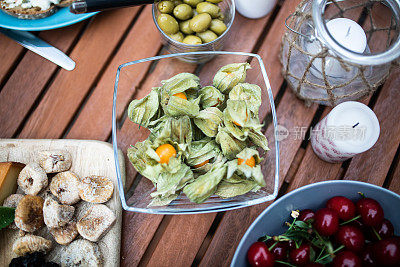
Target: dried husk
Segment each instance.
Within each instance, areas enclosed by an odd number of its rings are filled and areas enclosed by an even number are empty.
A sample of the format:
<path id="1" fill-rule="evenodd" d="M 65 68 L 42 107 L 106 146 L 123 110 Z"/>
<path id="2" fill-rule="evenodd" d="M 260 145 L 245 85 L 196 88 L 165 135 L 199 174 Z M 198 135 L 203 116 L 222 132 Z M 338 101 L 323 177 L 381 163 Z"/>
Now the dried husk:
<path id="1" fill-rule="evenodd" d="M 225 179 L 229 180 L 235 173 L 240 176 L 243 176 L 247 178 L 252 180 L 262 187 L 266 185 L 261 169 L 260 162 L 263 160 L 259 156 L 258 151 L 252 148 L 247 147 L 235 156 L 237 158 L 228 162 L 227 178 Z M 254 157 L 255 161 L 255 167 L 249 166 L 245 163 L 247 159 L 252 158 L 250 157 Z M 238 163 L 238 159 L 242 159 L 243 163 L 239 165 Z"/>
<path id="2" fill-rule="evenodd" d="M 198 90 L 200 86 L 200 80 L 196 75 L 188 73 L 182 73 L 162 82 L 161 93 L 161 105 L 165 114 L 175 117 L 180 116 L 188 115 L 190 117 L 194 117 L 198 115 L 200 109 L 199 107 L 200 97 L 197 97 Z M 187 100 L 174 96 L 174 95 L 179 93 L 183 93 L 187 96 Z"/>
<path id="3" fill-rule="evenodd" d="M 214 77 L 213 82 L 213 86 L 225 94 L 228 94 L 233 87 L 242 82 L 246 79 L 246 71 L 251 68 L 249 63 L 234 63 L 233 64 L 229 64 L 219 69 L 215 76 Z"/>
<path id="4" fill-rule="evenodd" d="M 257 191 L 260 187 L 256 182 L 249 180 L 242 180 L 241 182 L 235 183 L 231 183 L 224 180 L 218 185 L 216 192 L 215 193 L 215 194 L 222 198 L 231 198 L 236 196 L 245 194 L 253 190 Z"/>
<path id="5" fill-rule="evenodd" d="M 268 145 L 268 141 L 266 137 L 261 132 L 263 125 L 259 123 L 258 119 L 258 115 L 254 115 L 251 111 L 248 110 L 244 102 L 239 100 L 227 100 L 227 107 L 224 111 L 224 124 L 227 129 L 232 136 L 241 141 L 245 141 L 249 138 L 254 144 L 264 149 L 265 150 L 269 150 Z"/>
<path id="6" fill-rule="evenodd" d="M 148 139 L 144 140 L 146 141 L 136 143 L 135 146 L 128 148 L 127 154 L 130 161 L 135 168 L 139 173 L 153 182 L 153 184 L 156 184 L 161 173 L 164 172 L 176 173 L 180 169 L 182 162 L 182 156 L 183 150 L 180 149 L 179 145 L 169 140 L 157 140 L 153 143 Z M 175 147 L 177 151 L 177 156 L 169 159 L 169 164 L 162 163 L 164 164 L 159 164 L 160 159 L 158 155 L 155 151 L 159 146 L 166 143 L 169 143 Z"/>
<path id="7" fill-rule="evenodd" d="M 182 149 L 185 150 L 185 146 L 189 145 L 192 141 L 193 137 L 192 124 L 190 119 L 188 116 L 174 117 L 164 116 L 159 119 L 151 123 L 152 128 L 150 129 L 151 133 L 149 139 L 154 142 L 157 138 L 163 140 L 168 139 L 179 144 Z"/>
<path id="8" fill-rule="evenodd" d="M 153 198 L 149 204 L 148 207 L 161 206 L 166 206 L 168 205 L 178 197 L 178 194 L 173 194 L 165 197 L 161 196 L 160 195 Z"/>
<path id="9" fill-rule="evenodd" d="M 232 136 L 227 129 L 227 128 L 219 126 L 218 133 L 216 137 L 216 142 L 221 146 L 222 152 L 225 157 L 230 160 L 234 158 L 241 151 L 247 146 L 246 142 L 241 141 Z"/>
<path id="10" fill-rule="evenodd" d="M 209 162 L 200 167 L 194 168 L 194 171 L 199 172 L 206 172 L 210 170 L 213 164 L 225 161 L 219 147 L 213 139 L 209 138 L 204 138 L 203 140 L 197 141 L 192 142 L 191 146 L 189 147 L 186 159 L 187 164 L 194 167 L 203 163 L 208 160 Z"/>
<path id="11" fill-rule="evenodd" d="M 200 103 L 203 109 L 210 107 L 220 107 L 222 103 L 223 104 L 225 99 L 225 95 L 223 94 L 217 89 L 213 86 L 207 86 L 200 89 L 199 94 L 201 98 Z"/>
<path id="12" fill-rule="evenodd" d="M 175 193 L 180 190 L 188 183 L 192 182 L 194 179 L 193 173 L 189 166 L 182 163 L 178 169 L 174 172 L 161 172 L 157 179 L 156 185 L 157 191 L 151 193 L 152 198 L 153 197 L 161 196 L 163 198 L 167 198 L 171 195 L 177 194 Z"/>
<path id="13" fill-rule="evenodd" d="M 131 121 L 142 126 L 147 127 L 152 119 L 157 113 L 159 109 L 159 99 L 158 88 L 153 88 L 153 90 L 145 97 L 139 100 L 132 100 L 128 108 L 128 116 Z"/>
<path id="14" fill-rule="evenodd" d="M 239 83 L 230 91 L 229 95 L 229 99 L 235 101 L 243 101 L 244 104 L 247 110 L 251 112 L 253 115 L 258 116 L 259 109 L 262 103 L 261 94 L 261 89 L 258 85 L 246 83 Z"/>
<path id="15" fill-rule="evenodd" d="M 196 125 L 206 136 L 210 137 L 214 137 L 217 135 L 219 126 L 223 121 L 223 114 L 218 108 L 212 107 L 210 107 L 200 111 L 199 113 L 193 120 Z"/>
<path id="16" fill-rule="evenodd" d="M 226 174 L 227 168 L 223 162 L 219 164 L 215 164 L 211 170 L 205 174 L 200 176 L 193 182 L 189 184 L 184 187 L 183 192 L 192 202 L 198 203 L 202 203 L 212 195 L 213 195 L 216 190 L 218 185 L 225 176 Z"/>

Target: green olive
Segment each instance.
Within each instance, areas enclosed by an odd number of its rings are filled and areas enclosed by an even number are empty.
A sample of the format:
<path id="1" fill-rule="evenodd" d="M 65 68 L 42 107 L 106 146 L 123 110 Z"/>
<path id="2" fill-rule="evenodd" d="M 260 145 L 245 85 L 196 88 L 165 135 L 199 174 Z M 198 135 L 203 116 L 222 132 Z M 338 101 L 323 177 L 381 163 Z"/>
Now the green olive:
<path id="1" fill-rule="evenodd" d="M 221 11 L 218 17 L 219 20 L 224 21 L 225 20 L 225 16 Z"/>
<path id="2" fill-rule="evenodd" d="M 162 13 L 170 13 L 172 12 L 174 8 L 174 4 L 170 1 L 163 1 L 159 2 L 157 6 L 159 11 Z"/>
<path id="3" fill-rule="evenodd" d="M 210 30 L 207 30 L 201 33 L 197 33 L 196 35 L 201 39 L 203 43 L 206 43 L 211 42 L 218 38 L 218 37 L 214 32 Z"/>
<path id="4" fill-rule="evenodd" d="M 211 22 L 210 26 L 210 30 L 211 30 L 218 35 L 220 35 L 226 31 L 227 27 L 224 22 L 218 19 L 213 19 Z"/>
<path id="5" fill-rule="evenodd" d="M 202 40 L 198 37 L 194 35 L 188 35 L 183 39 L 183 43 L 191 45 L 195 45 L 202 44 Z"/>
<path id="6" fill-rule="evenodd" d="M 183 0 L 184 3 L 188 4 L 193 7 L 196 7 L 198 3 L 199 4 L 201 2 L 205 1 L 203 0 Z"/>
<path id="7" fill-rule="evenodd" d="M 192 17 L 193 15 L 193 11 L 191 7 L 187 4 L 180 4 L 173 9 L 173 13 L 176 18 L 180 20 L 186 20 Z"/>
<path id="8" fill-rule="evenodd" d="M 195 31 L 191 30 L 190 25 L 189 27 L 190 20 L 185 20 L 187 21 L 183 21 L 179 23 L 180 29 L 181 32 L 188 35 L 191 34 L 195 33 L 193 32 Z"/>
<path id="9" fill-rule="evenodd" d="M 179 29 L 179 25 L 175 18 L 170 15 L 166 14 L 160 14 L 157 19 L 157 22 L 162 31 L 166 33 L 167 34 L 173 34 L 177 33 Z"/>
<path id="10" fill-rule="evenodd" d="M 212 18 L 216 18 L 218 17 L 220 12 L 220 8 L 218 6 L 208 2 L 202 2 L 197 5 L 196 10 L 199 14 L 204 13 L 209 13 Z"/>
<path id="11" fill-rule="evenodd" d="M 181 42 L 183 41 L 184 37 L 183 33 L 179 31 L 176 33 L 168 36 L 171 38 L 176 41 Z"/>
<path id="12" fill-rule="evenodd" d="M 176 6 L 180 4 L 182 4 L 184 3 L 180 0 L 174 0 L 172 1 L 174 5 L 175 6 Z"/>
<path id="13" fill-rule="evenodd" d="M 203 13 L 196 16 L 191 19 L 189 25 L 191 29 L 195 32 L 203 32 L 207 30 L 211 23 L 211 16 L 207 13 Z"/>
<path id="14" fill-rule="evenodd" d="M 214 4 L 217 4 L 223 1 L 224 0 L 205 0 Z"/>

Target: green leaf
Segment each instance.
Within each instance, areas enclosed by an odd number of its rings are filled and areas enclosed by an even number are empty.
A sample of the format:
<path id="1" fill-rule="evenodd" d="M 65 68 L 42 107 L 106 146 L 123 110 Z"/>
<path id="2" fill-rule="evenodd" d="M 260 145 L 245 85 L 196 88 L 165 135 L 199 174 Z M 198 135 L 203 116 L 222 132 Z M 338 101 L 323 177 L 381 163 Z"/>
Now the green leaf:
<path id="1" fill-rule="evenodd" d="M 15 209 L 13 208 L 5 207 L 1 207 L 0 205 L 0 229 L 2 229 L 6 227 L 12 223 L 13 221 L 14 223 L 15 213 Z"/>
<path id="2" fill-rule="evenodd" d="M 301 221 L 296 221 L 295 224 L 297 226 L 304 229 L 310 229 L 310 225 L 305 222 Z"/>

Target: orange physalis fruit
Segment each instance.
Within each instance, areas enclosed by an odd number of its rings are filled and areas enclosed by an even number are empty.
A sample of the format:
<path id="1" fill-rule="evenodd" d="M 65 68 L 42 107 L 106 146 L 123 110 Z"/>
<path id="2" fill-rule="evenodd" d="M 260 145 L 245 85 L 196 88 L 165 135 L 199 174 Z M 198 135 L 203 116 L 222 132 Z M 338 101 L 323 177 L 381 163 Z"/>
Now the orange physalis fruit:
<path id="1" fill-rule="evenodd" d="M 255 159 L 253 156 L 251 157 L 245 161 L 245 164 L 251 167 L 255 167 L 256 161 L 255 163 Z M 241 165 L 244 161 L 244 159 L 238 158 L 238 165 Z"/>
<path id="2" fill-rule="evenodd" d="M 160 163 L 166 163 L 168 164 L 171 157 L 175 157 L 176 155 L 176 151 L 174 147 L 172 145 L 168 144 L 163 144 L 156 149 L 156 153 L 160 158 L 159 164 Z"/>
<path id="3" fill-rule="evenodd" d="M 203 166 L 208 163 L 209 163 L 209 160 L 207 160 L 203 162 L 194 166 L 194 168 L 199 168 Z"/>
<path id="4" fill-rule="evenodd" d="M 187 97 L 185 93 L 181 92 L 181 93 L 174 94 L 173 96 L 186 100 L 187 100 Z"/>

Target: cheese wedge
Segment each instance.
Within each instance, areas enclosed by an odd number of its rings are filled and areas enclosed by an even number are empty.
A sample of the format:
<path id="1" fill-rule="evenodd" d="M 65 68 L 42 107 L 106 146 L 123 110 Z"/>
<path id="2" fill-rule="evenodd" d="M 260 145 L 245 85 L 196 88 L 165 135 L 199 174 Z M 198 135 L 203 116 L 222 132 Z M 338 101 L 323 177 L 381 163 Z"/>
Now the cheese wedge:
<path id="1" fill-rule="evenodd" d="M 9 162 L 1 162 L 0 165 L 0 205 L 2 205 L 4 201 L 7 197 L 15 192 L 17 188 L 17 179 L 21 170 L 23 169 L 25 165 L 21 163 Z"/>

